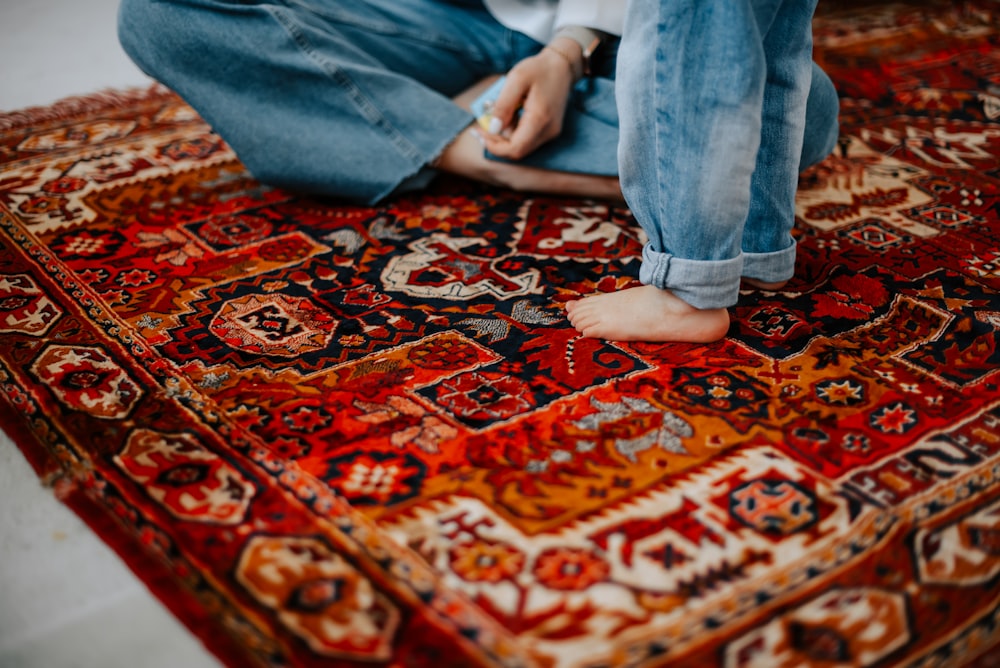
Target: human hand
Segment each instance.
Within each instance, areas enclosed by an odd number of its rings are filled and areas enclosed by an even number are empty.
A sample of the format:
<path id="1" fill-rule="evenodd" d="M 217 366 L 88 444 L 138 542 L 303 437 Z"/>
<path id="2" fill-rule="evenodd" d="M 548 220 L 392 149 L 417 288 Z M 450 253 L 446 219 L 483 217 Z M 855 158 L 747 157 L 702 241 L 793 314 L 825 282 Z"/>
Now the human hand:
<path id="1" fill-rule="evenodd" d="M 508 72 L 505 83 L 492 109 L 492 127 L 482 135 L 484 146 L 491 153 L 499 157 L 514 160 L 522 159 L 544 144 L 560 134 L 571 88 L 577 78 L 577 72 L 582 69 L 582 55 L 579 45 L 571 40 L 558 39 L 537 54 L 521 61 Z"/>

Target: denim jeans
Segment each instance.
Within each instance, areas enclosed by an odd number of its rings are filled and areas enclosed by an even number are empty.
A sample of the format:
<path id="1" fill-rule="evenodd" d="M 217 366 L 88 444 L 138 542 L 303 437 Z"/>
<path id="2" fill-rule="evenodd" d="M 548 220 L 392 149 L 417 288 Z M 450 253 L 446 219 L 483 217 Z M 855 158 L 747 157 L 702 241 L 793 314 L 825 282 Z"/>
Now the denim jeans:
<path id="1" fill-rule="evenodd" d="M 121 0 L 118 32 L 124 49 L 143 70 L 177 92 L 208 121 L 258 179 L 272 185 L 374 204 L 393 194 L 424 187 L 436 173 L 428 166 L 473 119 L 450 98 L 488 75 L 506 72 L 518 61 L 537 52 L 543 45 L 496 22 L 478 0 Z M 650 126 L 641 112 L 655 99 L 670 99 L 691 77 L 684 68 L 700 64 L 673 52 L 645 53 L 671 34 L 653 35 L 660 21 L 647 21 L 645 11 L 665 12 L 670 2 L 633 0 L 630 10 L 633 38 L 622 45 L 630 60 L 616 71 L 615 42 L 598 76 L 579 82 L 573 92 L 562 135 L 523 161 L 528 164 L 558 170 L 621 176 L 627 197 L 648 233 L 668 224 L 700 225 L 700 219 L 661 215 L 653 203 L 664 184 L 714 158 L 658 160 L 644 149 L 651 144 L 643 132 L 663 131 L 663 126 Z M 837 136 L 838 97 L 825 73 L 812 65 L 804 142 L 800 139 L 802 165 L 816 163 L 831 151 Z M 649 253 L 741 263 L 735 231 L 728 240 L 706 240 L 712 253 L 672 245 L 671 235 L 650 234 Z M 761 233 L 744 234 L 745 240 L 760 238 L 750 251 L 766 253 L 785 250 L 787 231 L 772 233 L 769 225 L 760 225 Z M 623 78 L 638 60 L 646 70 L 656 65 L 659 98 L 652 98 L 637 72 Z M 706 120 L 690 110 L 676 117 L 677 127 Z M 749 111 L 737 121 L 760 125 L 760 111 Z M 654 260 L 651 276 L 667 277 L 663 261 Z M 632 128 L 619 133 L 619 112 Z M 784 274 L 782 270 L 760 272 L 760 277 Z"/>
<path id="2" fill-rule="evenodd" d="M 741 276 L 768 282 L 786 281 L 794 272 L 795 244 L 792 235 L 795 194 L 807 131 L 807 102 L 813 78 L 811 22 L 816 0 L 632 0 L 620 50 L 617 86 L 621 129 L 619 160 L 623 192 L 632 211 L 648 236 L 640 272 L 640 282 L 667 289 L 698 308 L 720 308 L 736 304 Z M 829 151 L 835 138 L 827 136 Z"/>

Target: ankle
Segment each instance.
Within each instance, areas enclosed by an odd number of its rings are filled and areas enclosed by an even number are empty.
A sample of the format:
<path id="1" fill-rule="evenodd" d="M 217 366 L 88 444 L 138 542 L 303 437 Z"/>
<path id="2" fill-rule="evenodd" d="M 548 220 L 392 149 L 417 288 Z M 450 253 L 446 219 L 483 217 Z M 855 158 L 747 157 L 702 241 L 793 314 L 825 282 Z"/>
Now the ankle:
<path id="1" fill-rule="evenodd" d="M 767 291 L 776 291 L 782 289 L 789 282 L 786 280 L 782 281 L 770 282 L 763 281 L 747 277 L 743 277 L 742 282 L 746 285 L 752 288 Z"/>

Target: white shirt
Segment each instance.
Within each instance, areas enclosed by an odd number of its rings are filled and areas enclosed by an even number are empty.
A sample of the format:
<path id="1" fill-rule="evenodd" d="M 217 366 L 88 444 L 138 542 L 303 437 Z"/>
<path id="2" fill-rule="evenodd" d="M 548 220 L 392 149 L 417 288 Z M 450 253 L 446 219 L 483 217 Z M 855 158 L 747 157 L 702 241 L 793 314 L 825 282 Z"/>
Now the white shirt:
<path id="1" fill-rule="evenodd" d="M 485 6 L 500 23 L 509 28 L 524 33 L 541 43 L 548 42 L 555 30 L 566 25 L 582 26 L 618 35 L 621 34 L 624 20 L 626 0 L 484 0 Z"/>

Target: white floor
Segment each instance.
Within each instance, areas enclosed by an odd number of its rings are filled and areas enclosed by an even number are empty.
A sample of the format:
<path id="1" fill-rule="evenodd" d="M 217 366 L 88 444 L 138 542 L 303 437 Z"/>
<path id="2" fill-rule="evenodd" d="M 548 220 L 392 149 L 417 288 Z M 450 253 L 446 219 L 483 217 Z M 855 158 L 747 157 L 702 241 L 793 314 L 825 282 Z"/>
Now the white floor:
<path id="1" fill-rule="evenodd" d="M 149 593 L 119 559 L 80 520 L 45 489 L 9 438 L 0 432 L 0 668 L 210 668 L 219 664 Z M 7 111 L 48 104 L 67 96 L 86 94 L 103 89 L 149 85 L 149 81 L 130 63 L 119 48 L 115 34 L 116 0 L 0 0 L 0 110 Z"/>

